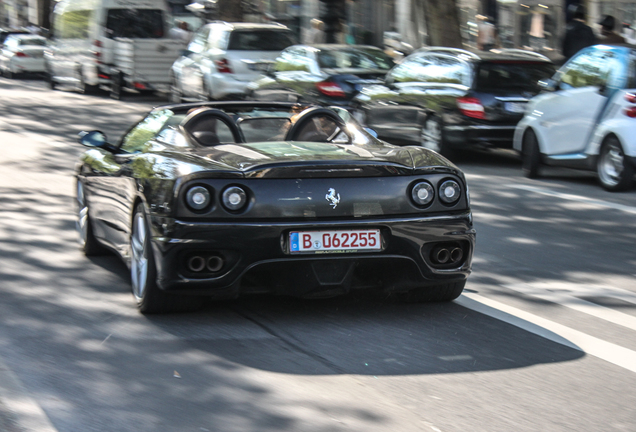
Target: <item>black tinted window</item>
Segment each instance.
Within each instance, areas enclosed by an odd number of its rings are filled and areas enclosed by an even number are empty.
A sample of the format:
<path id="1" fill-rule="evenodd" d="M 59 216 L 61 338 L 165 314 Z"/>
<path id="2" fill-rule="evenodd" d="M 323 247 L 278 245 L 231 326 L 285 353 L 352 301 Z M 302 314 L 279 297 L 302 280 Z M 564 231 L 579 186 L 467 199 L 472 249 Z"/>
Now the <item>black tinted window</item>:
<path id="1" fill-rule="evenodd" d="M 374 69 L 387 70 L 394 66 L 394 62 L 390 57 L 380 50 L 362 49 L 347 49 L 345 50 L 323 50 L 318 53 L 318 61 L 321 68 L 350 69 Z"/>
<path id="2" fill-rule="evenodd" d="M 516 89 L 525 89 L 539 91 L 538 81 L 550 78 L 554 74 L 555 69 L 552 65 L 543 63 L 511 62 L 498 62 L 494 63 L 481 63 L 478 68 L 476 76 L 475 90 Z"/>
<path id="3" fill-rule="evenodd" d="M 130 38 L 160 38 L 164 36 L 164 28 L 163 15 L 161 10 L 139 9 L 109 9 L 107 17 L 106 27 L 107 36 L 111 38 L 121 37 Z"/>
<path id="4" fill-rule="evenodd" d="M 289 46 L 295 44 L 294 36 L 291 31 L 267 30 L 236 30 L 231 33 L 227 50 L 264 51 L 281 51 Z"/>

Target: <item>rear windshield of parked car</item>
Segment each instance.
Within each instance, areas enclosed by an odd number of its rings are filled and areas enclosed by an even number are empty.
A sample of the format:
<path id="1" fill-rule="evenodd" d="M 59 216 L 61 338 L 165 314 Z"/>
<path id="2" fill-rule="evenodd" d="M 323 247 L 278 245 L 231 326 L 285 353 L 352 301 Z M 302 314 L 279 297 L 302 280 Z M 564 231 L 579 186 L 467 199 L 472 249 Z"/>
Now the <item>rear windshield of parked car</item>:
<path id="1" fill-rule="evenodd" d="M 390 57 L 380 50 L 362 49 L 344 49 L 342 50 L 321 50 L 318 54 L 318 63 L 321 68 L 336 69 L 372 69 L 389 70 L 394 66 L 394 62 Z"/>
<path id="2" fill-rule="evenodd" d="M 290 46 L 295 44 L 294 34 L 290 31 L 270 30 L 257 30 L 252 29 L 248 30 L 236 30 L 231 32 L 227 50 L 254 51 L 281 51 Z"/>
<path id="3" fill-rule="evenodd" d="M 19 41 L 19 45 L 44 46 L 46 45 L 46 39 L 42 38 L 35 37 L 33 38 L 20 38 Z"/>
<path id="4" fill-rule="evenodd" d="M 107 14 L 106 29 L 107 37 L 112 38 L 120 37 L 129 38 L 160 38 L 164 36 L 164 27 L 163 14 L 161 10 L 141 9 L 110 9 Z"/>
<path id="5" fill-rule="evenodd" d="M 540 91 L 538 82 L 552 77 L 555 73 L 555 69 L 553 65 L 545 63 L 509 62 L 483 62 L 478 67 L 476 74 L 475 90 L 482 90 L 513 89 L 523 89 L 531 91 Z"/>

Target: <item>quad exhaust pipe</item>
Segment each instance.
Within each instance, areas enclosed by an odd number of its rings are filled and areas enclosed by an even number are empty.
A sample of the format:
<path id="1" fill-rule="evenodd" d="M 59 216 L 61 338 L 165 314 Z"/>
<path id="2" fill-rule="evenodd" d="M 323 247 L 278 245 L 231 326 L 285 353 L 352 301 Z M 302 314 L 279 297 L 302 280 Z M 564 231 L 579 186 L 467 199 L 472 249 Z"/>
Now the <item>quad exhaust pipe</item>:
<path id="1" fill-rule="evenodd" d="M 190 272 L 197 273 L 204 271 L 206 271 L 214 273 L 220 271 L 223 267 L 225 262 L 224 262 L 223 258 L 217 255 L 211 255 L 207 256 L 199 255 L 195 255 L 188 258 L 186 264 L 187 268 Z"/>
<path id="2" fill-rule="evenodd" d="M 455 246 L 438 246 L 432 250 L 431 255 L 431 259 L 434 264 L 444 265 L 451 264 L 458 264 L 462 261 L 464 253 L 461 247 Z"/>

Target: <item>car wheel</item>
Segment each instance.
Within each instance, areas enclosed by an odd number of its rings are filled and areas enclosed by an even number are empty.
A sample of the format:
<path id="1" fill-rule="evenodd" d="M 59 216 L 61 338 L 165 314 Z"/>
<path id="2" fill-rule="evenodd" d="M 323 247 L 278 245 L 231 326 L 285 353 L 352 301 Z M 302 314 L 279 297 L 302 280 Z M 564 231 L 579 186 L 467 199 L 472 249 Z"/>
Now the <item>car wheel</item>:
<path id="1" fill-rule="evenodd" d="M 431 115 L 427 117 L 422 128 L 420 140 L 421 146 L 439 153 L 448 158 L 454 156 L 453 150 L 444 143 L 443 134 L 443 124 L 439 118 Z"/>
<path id="2" fill-rule="evenodd" d="M 119 74 L 115 73 L 112 77 L 112 81 L 110 91 L 110 97 L 115 100 L 123 100 L 123 77 Z"/>
<path id="3" fill-rule="evenodd" d="M 634 176 L 634 168 L 627 160 L 620 142 L 616 136 L 610 136 L 603 142 L 597 163 L 597 173 L 599 181 L 603 188 L 609 191 L 624 191 L 632 188 Z"/>
<path id="4" fill-rule="evenodd" d="M 6 78 L 11 79 L 12 79 L 16 76 L 15 75 L 11 70 L 10 67 L 6 67 L 8 68 L 4 69 L 3 74 Z"/>
<path id="5" fill-rule="evenodd" d="M 526 177 L 531 178 L 537 178 L 539 175 L 539 171 L 541 164 L 541 156 L 537 138 L 535 133 L 530 128 L 524 135 L 522 145 L 522 169 Z"/>
<path id="6" fill-rule="evenodd" d="M 130 265 L 132 290 L 140 312 L 147 314 L 197 310 L 201 305 L 201 298 L 194 296 L 182 296 L 165 293 L 157 286 L 157 277 L 155 261 L 151 243 L 149 226 L 146 220 L 143 205 L 140 204 L 136 207 L 132 223 L 130 247 L 131 251 L 131 261 Z"/>
<path id="7" fill-rule="evenodd" d="M 464 279 L 464 281 L 434 286 L 415 289 L 405 292 L 398 293 L 397 296 L 398 300 L 408 303 L 435 302 L 446 302 L 454 300 L 460 296 L 465 286 L 466 282 Z"/>
<path id="8" fill-rule="evenodd" d="M 93 94 L 97 93 L 99 89 L 99 85 L 89 85 L 85 83 L 81 70 L 78 70 L 76 74 L 78 85 L 78 90 L 80 93 L 87 94 Z"/>
<path id="9" fill-rule="evenodd" d="M 170 102 L 173 103 L 182 103 L 183 101 L 183 95 L 176 78 L 173 77 L 171 81 L 170 94 Z"/>
<path id="10" fill-rule="evenodd" d="M 86 198 L 84 186 L 82 182 L 78 180 L 76 194 L 77 213 L 76 228 L 79 234 L 80 247 L 86 256 L 92 256 L 104 254 L 105 249 L 99 242 L 94 235 L 90 217 L 88 204 Z"/>

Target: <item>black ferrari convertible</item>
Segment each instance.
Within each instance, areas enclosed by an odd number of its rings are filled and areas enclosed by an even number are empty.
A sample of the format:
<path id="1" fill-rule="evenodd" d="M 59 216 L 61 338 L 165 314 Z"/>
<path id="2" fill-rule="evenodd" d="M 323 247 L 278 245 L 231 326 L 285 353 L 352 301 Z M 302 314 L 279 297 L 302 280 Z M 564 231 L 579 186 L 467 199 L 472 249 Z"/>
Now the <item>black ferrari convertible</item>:
<path id="1" fill-rule="evenodd" d="M 83 250 L 88 256 L 109 249 L 118 253 L 130 267 L 132 290 L 143 314 L 196 309 L 205 295 L 222 300 L 252 293 L 267 293 L 317 298 L 343 294 L 355 289 L 373 289 L 407 301 L 450 301 L 460 296 L 470 272 L 475 239 L 465 177 L 458 168 L 435 152 L 419 147 L 398 147 L 376 139 L 351 118 L 347 110 L 289 103 L 253 102 L 210 102 L 162 106 L 152 110 L 115 144 L 99 131 L 81 132 L 79 142 L 90 148 L 82 155 L 76 169 L 78 225 Z"/>

